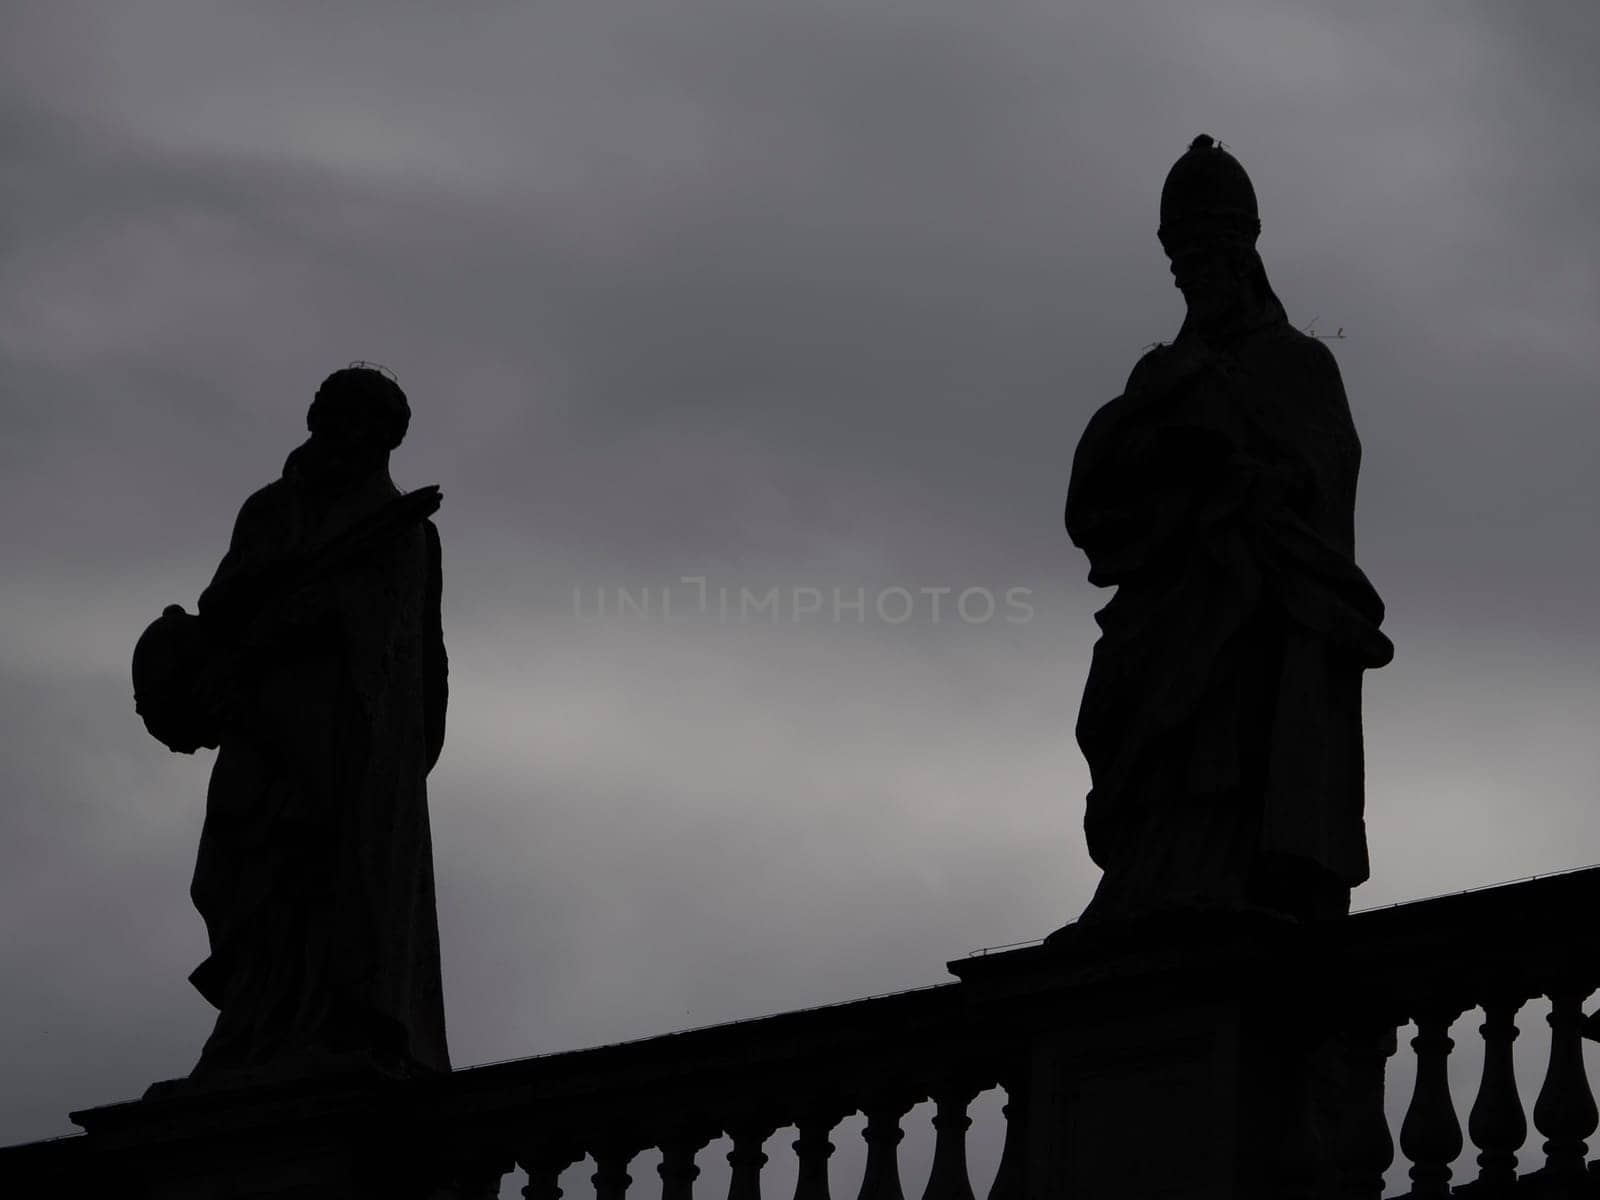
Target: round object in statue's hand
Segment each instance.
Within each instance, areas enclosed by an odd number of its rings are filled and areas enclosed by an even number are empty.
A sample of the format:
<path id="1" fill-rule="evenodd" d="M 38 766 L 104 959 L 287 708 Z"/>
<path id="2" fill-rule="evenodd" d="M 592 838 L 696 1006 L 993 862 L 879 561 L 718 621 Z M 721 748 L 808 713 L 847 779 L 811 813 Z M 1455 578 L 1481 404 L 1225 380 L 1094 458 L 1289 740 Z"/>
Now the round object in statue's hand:
<path id="1" fill-rule="evenodd" d="M 195 684 L 211 655 L 201 620 L 177 605 L 169 605 L 140 637 L 133 652 L 132 673 L 136 710 L 151 735 L 174 752 L 191 754 L 201 747 L 216 747 L 220 739 L 214 720 L 199 701 Z"/>

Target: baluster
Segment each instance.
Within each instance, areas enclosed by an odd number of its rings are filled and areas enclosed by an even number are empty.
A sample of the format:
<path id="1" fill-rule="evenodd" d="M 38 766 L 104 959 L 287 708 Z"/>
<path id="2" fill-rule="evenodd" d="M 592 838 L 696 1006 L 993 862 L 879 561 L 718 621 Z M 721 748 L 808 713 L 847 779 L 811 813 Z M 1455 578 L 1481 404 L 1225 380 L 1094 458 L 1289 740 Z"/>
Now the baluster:
<path id="1" fill-rule="evenodd" d="M 1521 996 L 1503 993 L 1484 1000 L 1485 1021 L 1479 1028 L 1484 1041 L 1484 1058 L 1479 1090 L 1469 1116 L 1468 1131 L 1479 1152 L 1477 1159 L 1479 1167 L 1475 1193 L 1487 1198 L 1508 1196 L 1517 1179 L 1517 1153 L 1527 1137 L 1527 1122 L 1517 1088 L 1513 1065 L 1513 1043 L 1519 1033 L 1514 1017 L 1524 1002 Z"/>
<path id="2" fill-rule="evenodd" d="M 979 1089 L 965 1082 L 943 1084 L 932 1094 L 937 1107 L 932 1121 L 936 1132 L 934 1156 L 923 1200 L 975 1200 L 968 1171 L 966 1147 L 966 1132 L 972 1123 L 967 1111 Z"/>
<path id="3" fill-rule="evenodd" d="M 1417 1015 L 1418 1034 L 1410 1042 L 1416 1053 L 1416 1083 L 1402 1127 L 1400 1142 L 1402 1150 L 1411 1161 L 1412 1197 L 1449 1197 L 1452 1163 L 1463 1147 L 1462 1132 L 1449 1091 L 1447 1069 L 1448 1056 L 1454 1044 L 1447 1031 L 1461 1009 L 1435 1006 Z"/>
<path id="4" fill-rule="evenodd" d="M 1382 1200 L 1385 1175 L 1394 1158 L 1394 1143 L 1389 1128 L 1384 1105 L 1386 1064 L 1397 1048 L 1395 1024 L 1384 1021 L 1352 1031 L 1346 1042 L 1349 1077 L 1346 1107 L 1336 1138 L 1335 1155 L 1343 1195 L 1353 1200 Z"/>
<path id="5" fill-rule="evenodd" d="M 731 1171 L 728 1200 L 760 1200 L 761 1192 L 760 1174 L 768 1158 L 761 1147 L 776 1127 L 770 1123 L 741 1122 L 738 1126 L 727 1129 L 733 1144 L 727 1156 Z"/>
<path id="6" fill-rule="evenodd" d="M 1024 1193 L 1026 1143 L 1028 1118 L 1028 1084 L 1025 1072 L 1017 1072 L 1005 1086 L 1008 1098 L 1001 1111 L 1007 1120 L 1001 1157 L 996 1174 L 987 1200 L 1022 1200 Z"/>
<path id="7" fill-rule="evenodd" d="M 912 1105 L 912 1101 L 902 1098 L 881 1097 L 870 1101 L 863 1108 L 867 1121 L 862 1135 L 868 1147 L 861 1188 L 857 1200 L 904 1200 L 898 1170 L 898 1145 L 904 1136 L 899 1122 Z"/>
<path id="8" fill-rule="evenodd" d="M 829 1160 L 835 1149 L 829 1135 L 841 1117 L 834 1112 L 818 1109 L 801 1116 L 797 1123 L 798 1136 L 793 1145 L 798 1161 L 794 1200 L 830 1200 Z"/>
<path id="9" fill-rule="evenodd" d="M 597 1169 L 590 1179 L 595 1188 L 595 1200 L 624 1200 L 632 1178 L 627 1171 L 627 1166 L 638 1152 L 638 1147 L 631 1142 L 609 1141 L 596 1148 L 593 1152 Z"/>
<path id="10" fill-rule="evenodd" d="M 514 1157 L 493 1141 L 468 1137 L 449 1144 L 442 1157 L 424 1166 L 413 1158 L 408 1164 L 403 1160 L 389 1165 L 402 1172 L 410 1187 L 416 1188 L 416 1176 L 420 1171 L 430 1177 L 429 1183 L 421 1187 L 431 1195 L 436 1193 L 454 1200 L 494 1200 L 499 1194 L 504 1175 L 514 1167 Z M 377 1185 L 378 1190 L 386 1194 L 401 1187 L 398 1180 Z"/>
<path id="11" fill-rule="evenodd" d="M 537 1147 L 517 1159 L 517 1164 L 528 1174 L 528 1182 L 521 1190 L 521 1195 L 527 1200 L 560 1200 L 563 1191 L 559 1184 L 559 1176 L 581 1156 L 576 1149 L 554 1143 L 548 1143 Z"/>
<path id="12" fill-rule="evenodd" d="M 1586 1139 L 1597 1126 L 1597 1109 L 1585 1074 L 1581 1041 L 1583 991 L 1563 988 L 1550 992 L 1551 1011 L 1547 1019 L 1551 1027 L 1550 1056 L 1546 1074 L 1534 1110 L 1534 1123 L 1544 1137 L 1545 1177 L 1560 1190 L 1576 1193 L 1585 1178 Z"/>
<path id="13" fill-rule="evenodd" d="M 662 1181 L 661 1200 L 692 1200 L 694 1183 L 701 1171 L 695 1161 L 697 1154 L 709 1139 L 702 1135 L 683 1132 L 673 1134 L 661 1142 L 662 1158 L 656 1169 Z"/>

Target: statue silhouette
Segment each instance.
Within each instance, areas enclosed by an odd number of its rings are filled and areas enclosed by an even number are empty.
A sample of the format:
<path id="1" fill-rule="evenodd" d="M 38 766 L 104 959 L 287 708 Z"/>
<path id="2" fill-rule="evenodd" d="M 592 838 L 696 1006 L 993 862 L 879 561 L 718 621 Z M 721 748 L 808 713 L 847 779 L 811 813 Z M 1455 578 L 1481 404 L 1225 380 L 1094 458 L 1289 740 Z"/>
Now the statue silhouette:
<path id="1" fill-rule="evenodd" d="M 1360 448 L 1334 358 L 1322 342 L 1291 328 L 1254 245 L 1260 228 L 1254 189 L 1238 160 L 1202 134 L 1172 168 L 1161 194 L 1159 237 L 1188 310 L 1175 342 L 1151 350 L 1136 364 L 1123 393 L 1093 415 L 1076 450 L 1065 514 L 1067 532 L 1089 558 L 1091 582 L 1118 590 L 1096 617 L 1100 628 L 1076 732 L 1092 774 L 1084 824 L 1091 856 L 1105 873 L 1083 919 L 1105 919 L 1170 908 L 1264 908 L 1305 919 L 1347 913 L 1351 888 L 1367 878 L 1360 699 L 1362 672 L 1390 661 L 1393 647 L 1379 630 L 1384 605 L 1354 561 L 1353 516 Z"/>
<path id="2" fill-rule="evenodd" d="M 220 1013 L 191 1079 L 266 1068 L 293 1074 L 360 1067 L 397 1075 L 448 1070 L 425 780 L 443 743 L 447 669 L 440 623 L 441 574 L 438 532 L 428 517 L 440 504 L 434 487 L 402 497 L 388 474 L 389 451 L 403 439 L 410 418 L 406 396 L 390 377 L 364 364 L 335 372 L 319 387 L 306 419 L 311 437 L 289 455 L 281 476 L 245 500 L 228 550 L 192 618 L 171 607 L 147 632 L 135 654 L 135 695 L 151 731 L 177 751 L 218 744 L 191 895 L 209 930 L 210 953 L 190 979 Z"/>

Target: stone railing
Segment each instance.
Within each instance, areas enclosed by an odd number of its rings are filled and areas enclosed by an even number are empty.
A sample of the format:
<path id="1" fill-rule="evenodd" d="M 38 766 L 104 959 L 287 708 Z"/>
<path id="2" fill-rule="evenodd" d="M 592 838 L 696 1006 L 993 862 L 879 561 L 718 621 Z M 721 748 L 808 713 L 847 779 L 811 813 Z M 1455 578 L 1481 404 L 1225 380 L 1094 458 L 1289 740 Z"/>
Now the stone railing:
<path id="1" fill-rule="evenodd" d="M 1335 947 L 1345 985 L 1340 990 L 1345 1028 L 1353 1033 L 1348 1063 L 1361 1114 L 1348 1129 L 1341 1150 L 1358 1186 L 1351 1194 L 1379 1196 L 1377 1181 L 1397 1149 L 1380 1112 L 1385 1059 L 1396 1051 L 1398 1029 L 1411 1022 L 1412 1084 L 1398 1132 L 1412 1196 L 1600 1196 L 1587 1165 L 1587 1140 L 1597 1128 L 1597 1111 L 1584 1066 L 1585 1000 L 1600 984 L 1600 867 L 1555 876 L 1363 913 L 1323 931 L 1323 941 Z M 1522 1023 L 1542 1070 L 1529 1121 L 1512 1064 L 1519 1016 L 1547 999 L 1548 1044 L 1525 1015 Z M 1470 1095 L 1454 1098 L 1447 1078 L 1456 1035 L 1481 1038 L 1479 1045 L 1462 1045 L 1480 1064 Z M 1457 1179 L 1451 1166 L 1466 1147 L 1462 1116 L 1476 1161 Z M 1473 1009 L 1481 1010 L 1481 1020 L 1454 1023 Z"/>
<path id="2" fill-rule="evenodd" d="M 1465 1129 L 1478 1151 L 1476 1176 L 1455 1194 L 1590 1196 L 1586 1141 L 1597 1119 L 1582 1060 L 1582 1002 L 1600 980 L 1600 868 L 1359 914 L 1320 926 L 1287 925 L 1265 916 L 1192 914 L 1115 927 L 1070 927 L 1039 945 L 952 962 L 956 983 L 612 1046 L 474 1068 L 426 1083 L 331 1078 L 114 1105 L 74 1114 L 85 1135 L 0 1151 L 0 1187 L 12 1195 L 227 1199 L 259 1196 L 494 1197 L 510 1171 L 529 1200 L 556 1200 L 563 1171 L 588 1158 L 596 1200 L 620 1200 L 638 1186 L 629 1169 L 645 1150 L 657 1151 L 661 1200 L 690 1200 L 700 1153 L 716 1137 L 729 1139 L 728 1200 L 757 1200 L 775 1131 L 792 1127 L 794 1200 L 828 1200 L 833 1133 L 847 1116 L 864 1116 L 865 1164 L 846 1189 L 862 1200 L 903 1200 L 898 1150 L 905 1114 L 921 1101 L 933 1102 L 934 1149 L 922 1200 L 970 1200 L 966 1142 L 969 1104 L 983 1090 L 1005 1088 L 1006 1129 L 990 1200 L 1119 1197 L 1383 1197 L 1386 1177 L 1413 1196 L 1448 1196 Z M 1551 998 L 1548 1064 L 1531 1113 L 1542 1147 L 1525 1146 L 1529 1128 L 1511 1064 L 1516 1014 L 1530 998 Z M 1451 1097 L 1447 1074 L 1453 1020 L 1482 1006 L 1482 1077 L 1472 1097 Z M 1385 1106 L 1385 1077 L 1402 1028 L 1414 1021 L 1414 1056 L 1397 1059 L 1398 1145 Z"/>

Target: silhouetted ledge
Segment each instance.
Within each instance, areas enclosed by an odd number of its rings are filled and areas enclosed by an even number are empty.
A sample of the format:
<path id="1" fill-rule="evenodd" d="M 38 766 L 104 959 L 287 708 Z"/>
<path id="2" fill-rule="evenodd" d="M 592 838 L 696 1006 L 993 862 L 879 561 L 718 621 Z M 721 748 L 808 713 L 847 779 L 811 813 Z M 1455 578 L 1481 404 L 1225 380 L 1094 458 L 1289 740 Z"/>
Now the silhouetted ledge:
<path id="1" fill-rule="evenodd" d="M 1600 910 L 1600 867 L 1592 867 L 1357 912 L 1343 918 L 1300 923 L 1266 911 L 1176 910 L 1123 921 L 1070 924 L 1034 945 L 953 960 L 947 968 L 965 982 L 988 985 L 1007 978 L 1027 987 L 1070 986 L 1114 975 L 1143 979 L 1167 965 L 1182 964 L 1214 973 L 1242 959 L 1297 954 L 1323 974 L 1347 978 L 1365 990 L 1377 987 L 1400 993 L 1432 981 L 1444 984 L 1474 981 L 1487 969 L 1511 969 L 1558 948 L 1600 947 L 1600 931 L 1593 914 Z"/>
<path id="2" fill-rule="evenodd" d="M 746 1188 L 760 1177 L 763 1144 L 775 1129 L 797 1124 L 801 1176 L 815 1181 L 833 1127 L 849 1113 L 866 1112 L 869 1158 L 864 1200 L 885 1200 L 899 1189 L 894 1147 L 904 1113 L 929 1098 L 940 1112 L 931 1195 L 964 1196 L 963 1113 L 975 1094 L 998 1085 L 1008 1092 L 1006 1145 L 992 1197 L 1262 1196 L 1338 1183 L 1344 1195 L 1377 1197 L 1394 1148 L 1384 1116 L 1384 1067 L 1400 1025 L 1416 1020 L 1417 1081 L 1400 1141 L 1422 1195 L 1448 1180 L 1463 1137 L 1445 1072 L 1452 1019 L 1483 1004 L 1487 1063 L 1505 1062 L 1510 1018 L 1528 997 L 1552 997 L 1550 1067 L 1533 1116 L 1546 1151 L 1540 1180 L 1581 1180 L 1595 1118 L 1579 1042 L 1582 1001 L 1600 980 L 1600 868 L 1301 924 L 1254 913 L 1182 913 L 1140 921 L 1069 926 L 1042 944 L 952 961 L 955 983 L 413 1080 L 352 1073 L 223 1090 L 175 1092 L 74 1113 L 85 1135 L 0 1150 L 0 1187 L 19 1179 L 48 1194 L 190 1198 L 262 1196 L 491 1196 L 514 1163 L 530 1172 L 529 1196 L 551 1198 L 560 1169 L 591 1154 L 601 1200 L 619 1200 L 627 1186 L 627 1162 L 647 1147 L 663 1149 L 662 1173 L 689 1188 L 695 1151 L 720 1134 L 733 1138 L 735 1175 Z M 1516 1177 L 1514 1121 L 1473 1117 L 1489 1183 Z M 1475 1111 L 1509 1112 L 1516 1082 L 1487 1067 Z"/>

